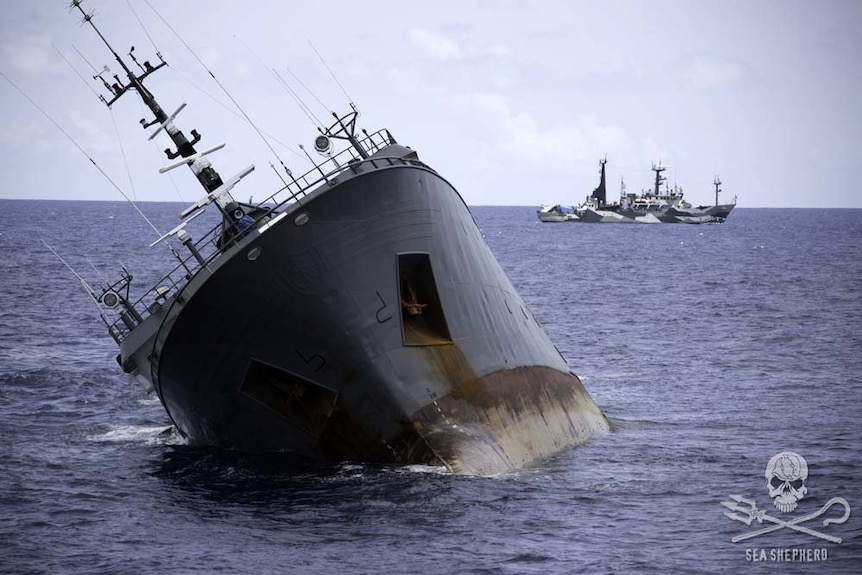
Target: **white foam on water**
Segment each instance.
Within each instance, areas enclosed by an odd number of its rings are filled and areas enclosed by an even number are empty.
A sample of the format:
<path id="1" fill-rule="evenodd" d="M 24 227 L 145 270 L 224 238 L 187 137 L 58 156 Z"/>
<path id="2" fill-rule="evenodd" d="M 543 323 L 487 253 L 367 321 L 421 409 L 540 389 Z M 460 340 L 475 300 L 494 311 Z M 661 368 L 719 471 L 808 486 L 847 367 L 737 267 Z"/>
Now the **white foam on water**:
<path id="1" fill-rule="evenodd" d="M 401 472 L 420 473 L 426 473 L 442 475 L 447 475 L 452 474 L 446 466 L 436 466 L 416 464 L 417 465 L 407 465 L 396 469 Z"/>
<path id="2" fill-rule="evenodd" d="M 137 403 L 140 405 L 149 406 L 156 406 L 160 405 L 160 400 L 156 397 L 152 397 L 150 398 L 137 399 Z"/>
<path id="3" fill-rule="evenodd" d="M 98 442 L 141 443 L 149 445 L 181 445 L 187 442 L 172 428 L 168 428 L 163 425 L 157 426 L 140 426 L 128 425 L 126 426 L 116 426 L 112 429 L 104 433 L 89 436 L 87 440 Z"/>
<path id="4" fill-rule="evenodd" d="M 444 466 L 436 466 L 416 464 L 417 465 L 400 465 L 386 466 L 383 471 L 386 473 L 409 473 L 428 474 L 449 475 L 452 473 Z M 350 479 L 354 478 L 363 477 L 368 469 L 366 465 L 349 463 L 339 465 L 340 474 L 336 477 L 333 477 L 332 480 Z"/>

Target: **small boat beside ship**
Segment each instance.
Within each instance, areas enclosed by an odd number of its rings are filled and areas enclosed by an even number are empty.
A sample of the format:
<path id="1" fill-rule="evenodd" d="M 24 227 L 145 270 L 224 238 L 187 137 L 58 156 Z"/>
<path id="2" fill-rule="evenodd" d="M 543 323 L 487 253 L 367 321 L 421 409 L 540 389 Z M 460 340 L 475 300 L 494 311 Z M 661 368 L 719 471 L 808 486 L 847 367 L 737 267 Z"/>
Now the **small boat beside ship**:
<path id="1" fill-rule="evenodd" d="M 680 223 L 695 224 L 724 222 L 736 204 L 736 197 L 731 204 L 719 204 L 719 195 L 721 191 L 721 180 L 716 176 L 713 183 L 715 187 L 715 204 L 711 206 L 693 206 L 685 200 L 682 188 L 676 185 L 670 188 L 663 173 L 669 166 L 653 163 L 652 170 L 655 174 L 653 188 L 639 193 L 626 193 L 625 183 L 621 182 L 620 201 L 611 203 L 607 202 L 605 166 L 608 160 L 602 159 L 600 163 L 600 184 L 574 211 L 573 216 L 563 220 L 550 220 L 590 223 Z M 544 219 L 540 216 L 540 221 L 550 221 Z"/>
<path id="2" fill-rule="evenodd" d="M 544 206 L 537 211 L 537 214 L 540 221 L 545 222 L 563 222 L 578 218 L 576 217 L 573 208 L 556 204 L 558 205 Z"/>

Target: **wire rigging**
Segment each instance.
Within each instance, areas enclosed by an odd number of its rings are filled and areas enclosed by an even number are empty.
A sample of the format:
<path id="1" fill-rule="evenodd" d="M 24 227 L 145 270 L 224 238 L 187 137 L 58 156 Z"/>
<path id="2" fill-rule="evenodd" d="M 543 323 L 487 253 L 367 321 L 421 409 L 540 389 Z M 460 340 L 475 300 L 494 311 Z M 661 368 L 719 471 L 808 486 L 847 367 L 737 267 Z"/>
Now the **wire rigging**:
<path id="1" fill-rule="evenodd" d="M 126 170 L 127 175 L 134 200 L 137 201 L 137 195 L 127 157 L 112 108 L 110 110 L 114 129 L 120 149 Z M 58 48 L 52 43 L 54 49 L 78 77 L 97 98 L 99 95 Z"/>
<path id="2" fill-rule="evenodd" d="M 125 167 L 131 190 L 135 201 L 137 201 L 136 191 L 128 161 L 114 113 L 113 114 L 113 109 L 109 109 L 114 129 Z"/>
<path id="3" fill-rule="evenodd" d="M 310 122 L 316 127 L 322 128 L 324 125 L 308 106 L 304 102 L 298 94 L 296 93 L 276 70 L 270 69 L 271 73 L 275 76 L 279 83 L 289 94 L 296 104 L 305 115 Z"/>
<path id="4" fill-rule="evenodd" d="M 94 74 L 98 75 L 100 73 L 99 72 L 80 51 L 75 45 L 72 45 L 72 48 L 78 55 L 91 69 Z"/>
<path id="5" fill-rule="evenodd" d="M 347 92 L 334 73 L 309 39 L 308 42 L 312 49 L 318 57 L 344 94 L 348 101 L 349 102 L 354 102 L 350 96 Z"/>
<path id="6" fill-rule="evenodd" d="M 291 173 L 278 154 L 253 121 L 225 87 L 178 33 L 170 25 L 152 5 L 148 0 L 144 1 L 156 15 L 177 38 L 207 72 L 246 119 L 265 144 L 277 159 L 287 173 Z"/>
<path id="7" fill-rule="evenodd" d="M 72 267 L 55 249 L 46 242 L 43 238 L 39 237 L 40 242 L 77 278 L 83 288 L 90 296 L 92 301 L 96 307 L 100 316 L 104 317 L 103 312 L 98 303 L 96 297 L 95 292 L 82 276 L 75 271 Z"/>
<path id="8" fill-rule="evenodd" d="M 0 76 L 4 79 L 33 106 L 59 130 L 93 165 L 106 179 L 133 207 L 144 220 L 155 232 L 159 237 L 163 236 L 159 230 L 107 173 L 96 162 L 71 135 L 40 106 L 14 82 L 0 70 Z"/>
<path id="9" fill-rule="evenodd" d="M 288 68 L 286 67 L 287 72 L 327 111 L 331 111 L 333 109 L 327 106 L 315 93 L 311 91 L 301 79 Z"/>
<path id="10" fill-rule="evenodd" d="M 233 116 L 247 123 L 247 120 L 235 110 L 231 108 L 223 102 L 218 99 L 205 89 L 197 84 L 175 67 L 167 66 L 183 80 L 206 96 L 211 100 Z M 306 160 L 299 153 L 293 150 L 283 142 L 266 131 L 261 130 L 264 135 L 301 159 Z"/>
<path id="11" fill-rule="evenodd" d="M 52 43 L 51 45 L 54 49 L 72 70 L 87 87 L 97 98 L 99 95 L 96 91 L 87 81 L 58 48 Z"/>
<path id="12" fill-rule="evenodd" d="M 152 45 L 157 54 L 160 54 L 160 51 L 146 27 L 143 23 L 130 1 L 126 0 L 126 2 L 130 10 L 135 17 L 138 22 Z"/>
<path id="13" fill-rule="evenodd" d="M 276 70 L 269 68 L 255 51 L 238 37 L 234 35 L 234 39 L 248 51 L 261 65 L 269 70 L 269 71 L 289 93 L 294 101 L 299 107 L 315 127 L 323 127 L 324 125 L 301 99 L 298 95 L 279 75 Z"/>

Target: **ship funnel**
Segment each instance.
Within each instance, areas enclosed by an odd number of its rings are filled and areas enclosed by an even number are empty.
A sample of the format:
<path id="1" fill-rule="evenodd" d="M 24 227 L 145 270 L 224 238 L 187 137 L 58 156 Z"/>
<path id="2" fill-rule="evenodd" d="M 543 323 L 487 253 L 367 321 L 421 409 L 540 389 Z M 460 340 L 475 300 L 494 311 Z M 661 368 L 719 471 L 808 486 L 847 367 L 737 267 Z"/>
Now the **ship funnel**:
<path id="1" fill-rule="evenodd" d="M 592 193 L 592 197 L 596 198 L 600 206 L 605 205 L 607 200 L 606 191 L 605 165 L 608 161 L 605 159 L 600 160 L 600 181 L 599 185 Z"/>

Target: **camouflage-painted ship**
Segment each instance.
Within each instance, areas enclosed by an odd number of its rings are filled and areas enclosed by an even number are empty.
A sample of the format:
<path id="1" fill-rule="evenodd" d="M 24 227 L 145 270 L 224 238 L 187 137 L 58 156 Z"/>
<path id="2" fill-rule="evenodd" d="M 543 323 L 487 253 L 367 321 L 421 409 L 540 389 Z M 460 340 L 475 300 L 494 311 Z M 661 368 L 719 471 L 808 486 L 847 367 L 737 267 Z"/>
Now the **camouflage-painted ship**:
<path id="1" fill-rule="evenodd" d="M 135 72 L 110 46 L 79 2 L 72 2 L 107 45 L 125 74 L 106 84 L 109 106 L 130 91 L 137 93 L 155 118 L 140 123 L 168 136 L 177 150 L 165 150 L 172 162 L 162 170 L 188 165 L 203 187 L 206 196 L 180 214 L 182 222 L 160 241 L 178 241 L 176 267 L 140 297 L 131 296 L 132 276 L 124 270 L 120 280 L 90 294 L 104 309 L 103 318 L 120 349 L 117 359 L 123 370 L 154 389 L 177 430 L 195 444 L 252 452 L 285 451 L 310 457 L 384 462 L 442 464 L 459 473 L 494 474 L 521 467 L 539 457 L 588 440 L 595 432 L 610 430 L 606 418 L 544 332 L 495 259 L 463 199 L 449 182 L 386 131 L 356 133 L 356 107 L 316 135 L 315 148 L 325 158 L 300 177 L 286 169 L 286 185 L 257 204 L 235 201 L 231 191 L 255 166 L 224 180 L 205 156 L 216 148 L 198 152 L 199 133 L 189 140 L 146 88 L 143 80 L 166 64 L 145 62 Z M 219 224 L 194 240 L 185 225 L 209 206 L 219 211 Z"/>
<path id="2" fill-rule="evenodd" d="M 722 183 L 718 177 L 714 178 L 715 194 L 715 204 L 711 206 L 693 206 L 685 200 L 682 188 L 676 185 L 670 189 L 663 173 L 669 166 L 654 163 L 651 169 L 655 172 L 654 189 L 643 191 L 639 194 L 626 193 L 624 182 L 621 182 L 620 201 L 611 203 L 607 202 L 605 170 L 606 158 L 600 161 L 600 184 L 574 212 L 574 217 L 567 217 L 565 221 L 592 223 L 680 223 L 695 224 L 724 222 L 736 204 L 736 197 L 732 204 L 718 204 Z"/>

